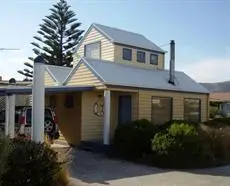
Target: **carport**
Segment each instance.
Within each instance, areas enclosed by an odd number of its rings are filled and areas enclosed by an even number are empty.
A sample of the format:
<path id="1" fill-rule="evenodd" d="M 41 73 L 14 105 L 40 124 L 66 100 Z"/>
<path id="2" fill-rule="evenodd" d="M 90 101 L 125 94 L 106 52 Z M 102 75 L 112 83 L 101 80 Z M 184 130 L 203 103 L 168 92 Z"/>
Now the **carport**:
<path id="1" fill-rule="evenodd" d="M 74 144 L 78 141 L 80 141 L 81 131 L 81 93 L 83 92 L 90 91 L 94 90 L 94 86 L 46 86 L 45 89 L 45 106 L 51 106 L 51 105 L 55 107 L 55 112 L 58 118 L 58 124 L 61 131 L 68 142 Z M 32 87 L 26 87 L 10 86 L 8 87 L 0 88 L 0 96 L 6 96 L 6 107 L 5 134 L 10 136 L 12 138 L 14 137 L 15 117 L 15 95 L 20 95 L 24 94 L 28 95 L 32 94 Z M 71 96 L 75 99 L 68 99 L 70 105 L 73 101 L 75 102 L 74 107 L 65 106 L 65 100 Z M 51 98 L 55 97 L 55 105 Z"/>

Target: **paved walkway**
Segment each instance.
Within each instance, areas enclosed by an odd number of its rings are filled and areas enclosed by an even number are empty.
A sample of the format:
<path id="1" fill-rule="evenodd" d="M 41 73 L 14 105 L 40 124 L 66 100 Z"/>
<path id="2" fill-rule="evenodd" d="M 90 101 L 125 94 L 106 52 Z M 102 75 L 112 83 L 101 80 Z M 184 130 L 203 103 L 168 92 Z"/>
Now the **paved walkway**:
<path id="1" fill-rule="evenodd" d="M 98 154 L 94 154 L 89 152 L 81 151 L 73 151 L 72 160 L 70 164 L 70 172 L 72 176 L 71 185 L 75 186 L 101 186 L 105 185 L 112 186 L 230 186 L 230 166 L 208 169 L 185 171 L 164 170 L 160 169 L 118 160 L 107 159 L 104 155 Z"/>

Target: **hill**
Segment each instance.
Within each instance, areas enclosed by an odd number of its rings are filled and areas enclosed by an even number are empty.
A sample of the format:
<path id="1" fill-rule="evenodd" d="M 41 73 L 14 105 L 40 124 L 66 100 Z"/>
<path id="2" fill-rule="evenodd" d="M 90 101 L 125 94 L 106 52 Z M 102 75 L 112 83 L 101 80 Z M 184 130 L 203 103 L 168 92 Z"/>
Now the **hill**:
<path id="1" fill-rule="evenodd" d="M 199 83 L 202 85 L 208 90 L 211 92 L 230 92 L 230 81 L 225 81 L 227 82 L 210 83 Z"/>

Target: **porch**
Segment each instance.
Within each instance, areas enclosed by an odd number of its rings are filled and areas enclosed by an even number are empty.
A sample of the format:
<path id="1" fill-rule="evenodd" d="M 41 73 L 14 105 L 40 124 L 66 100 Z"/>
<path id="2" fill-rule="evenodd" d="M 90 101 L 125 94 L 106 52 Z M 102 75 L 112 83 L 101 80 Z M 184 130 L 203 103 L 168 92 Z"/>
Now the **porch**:
<path id="1" fill-rule="evenodd" d="M 54 109 L 58 120 L 58 126 L 62 134 L 69 144 L 76 145 L 80 144 L 80 142 L 91 142 L 100 144 L 109 145 L 114 134 L 114 132 L 118 124 L 128 122 L 137 119 L 138 109 L 138 92 L 133 92 L 118 90 L 97 90 L 92 86 L 54 86 L 54 87 L 45 87 L 45 106 L 48 106 Z M 15 112 L 13 108 L 15 105 L 15 101 L 11 98 L 15 95 L 30 95 L 32 91 L 31 87 L 9 87 L 0 89 L 0 95 L 6 97 L 6 120 L 5 127 L 12 128 L 15 122 L 13 118 Z M 11 129 L 10 128 L 7 132 L 13 136 Z"/>
<path id="2" fill-rule="evenodd" d="M 127 92 L 111 90 L 93 90 L 91 91 L 76 92 L 61 94 L 54 94 L 46 95 L 46 105 L 56 109 L 55 110 L 56 114 L 58 118 L 58 124 L 62 134 L 68 142 L 73 145 L 84 144 L 100 144 L 109 145 L 113 137 L 116 128 L 119 123 L 124 123 L 133 120 L 137 119 L 138 108 L 137 103 L 138 94 L 135 92 Z"/>

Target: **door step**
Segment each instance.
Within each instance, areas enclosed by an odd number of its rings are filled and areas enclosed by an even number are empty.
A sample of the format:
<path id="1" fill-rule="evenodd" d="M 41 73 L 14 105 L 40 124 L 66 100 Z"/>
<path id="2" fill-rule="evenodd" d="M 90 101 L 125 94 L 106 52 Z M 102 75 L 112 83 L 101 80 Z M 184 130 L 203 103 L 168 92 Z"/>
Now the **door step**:
<path id="1" fill-rule="evenodd" d="M 100 142 L 93 142 L 85 141 L 81 141 L 77 148 L 82 150 L 98 153 L 106 153 L 109 147 L 108 145 L 105 145 Z"/>

